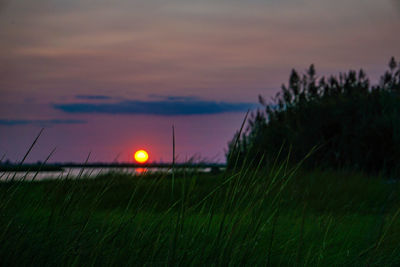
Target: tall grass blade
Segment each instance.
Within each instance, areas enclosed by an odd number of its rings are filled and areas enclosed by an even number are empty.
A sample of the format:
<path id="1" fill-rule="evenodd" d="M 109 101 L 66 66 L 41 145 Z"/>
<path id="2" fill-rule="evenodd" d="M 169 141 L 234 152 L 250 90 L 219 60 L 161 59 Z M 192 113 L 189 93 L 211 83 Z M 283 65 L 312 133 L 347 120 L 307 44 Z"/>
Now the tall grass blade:
<path id="1" fill-rule="evenodd" d="M 45 160 L 40 166 L 38 170 L 36 172 L 32 179 L 32 181 L 34 181 L 41 170 L 45 165 L 54 153 L 56 150 L 56 148 L 54 148 L 50 153 Z"/>
<path id="2" fill-rule="evenodd" d="M 36 137 L 32 143 L 28 150 L 25 154 L 23 158 L 19 164 L 19 166 L 23 166 L 22 165 L 25 161 L 28 156 L 33 148 L 37 142 L 39 138 L 44 130 L 44 128 L 41 128 L 41 129 Z M 16 171 L 11 179 L 11 181 L 14 181 L 15 178 L 17 173 Z"/>
<path id="3" fill-rule="evenodd" d="M 175 173 L 175 129 L 173 124 L 172 126 L 172 186 L 171 190 L 172 194 L 172 198 L 174 194 Z"/>
<path id="4" fill-rule="evenodd" d="M 33 148 L 37 142 L 39 138 L 44 130 L 44 128 L 42 128 L 31 145 L 21 161 L 20 164 L 21 166 L 24 163 L 27 157 L 30 153 Z"/>
<path id="5" fill-rule="evenodd" d="M 247 120 L 247 118 L 249 114 L 250 110 L 247 110 L 246 114 L 242 122 L 240 129 L 233 145 L 233 148 L 229 158 L 227 159 L 228 165 L 231 162 L 232 158 L 232 156 L 234 156 L 237 149 L 237 146 L 240 139 L 241 135 L 243 131 L 243 129 Z M 238 162 L 238 155 L 237 155 L 234 167 L 233 169 L 236 169 L 236 166 Z"/>
<path id="6" fill-rule="evenodd" d="M 80 172 L 77 177 L 79 179 L 81 178 L 84 172 L 85 168 L 85 167 L 87 164 L 91 155 L 91 152 L 89 152 L 84 164 L 85 165 L 81 168 Z"/>

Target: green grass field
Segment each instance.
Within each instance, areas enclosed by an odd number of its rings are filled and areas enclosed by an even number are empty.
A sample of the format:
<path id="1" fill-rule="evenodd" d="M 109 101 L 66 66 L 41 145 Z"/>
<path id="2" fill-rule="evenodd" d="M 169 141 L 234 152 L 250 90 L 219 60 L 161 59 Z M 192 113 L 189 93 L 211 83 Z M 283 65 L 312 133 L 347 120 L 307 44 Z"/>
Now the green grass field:
<path id="1" fill-rule="evenodd" d="M 319 171 L 307 172 L 287 168 L 283 165 L 269 170 L 250 170 L 244 169 L 228 173 L 208 174 L 185 171 L 177 172 L 173 179 L 170 174 L 162 173 L 137 176 L 119 173 L 112 173 L 94 178 L 37 181 L 33 182 L 0 182 L 0 266 L 19 266 L 32 265 L 39 266 L 64 265 L 93 266 L 103 265 L 110 266 L 145 265 L 150 266 L 222 265 L 294 266 L 400 266 L 400 183 L 391 183 L 379 177 L 369 177 L 360 173 Z"/>

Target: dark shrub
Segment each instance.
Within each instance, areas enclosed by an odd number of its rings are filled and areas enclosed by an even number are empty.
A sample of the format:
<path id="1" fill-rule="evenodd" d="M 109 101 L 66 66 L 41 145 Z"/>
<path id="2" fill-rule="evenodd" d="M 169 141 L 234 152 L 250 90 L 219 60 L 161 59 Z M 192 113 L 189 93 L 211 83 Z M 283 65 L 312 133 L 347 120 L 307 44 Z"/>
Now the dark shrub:
<path id="1" fill-rule="evenodd" d="M 264 164 L 278 159 L 283 160 L 290 154 L 290 162 L 300 162 L 313 148 L 317 149 L 304 163 L 306 167 L 316 168 L 351 168 L 376 172 L 384 171 L 392 174 L 398 168 L 400 157 L 400 67 L 392 57 L 389 64 L 389 69 L 383 74 L 378 85 L 371 86 L 369 80 L 363 70 L 357 72 L 352 70 L 341 74 L 337 77 L 317 77 L 314 66 L 310 66 L 306 74 L 301 76 L 293 69 L 289 79 L 288 86 L 284 85 L 271 103 L 267 103 L 263 97 L 259 95 L 259 102 L 265 108 L 252 113 L 247 122 L 247 126 L 236 143 L 238 132 L 229 144 L 227 156 L 228 166 L 232 167 L 236 163 L 240 165 L 245 161 L 247 154 L 252 161 L 258 164 L 261 159 Z"/>

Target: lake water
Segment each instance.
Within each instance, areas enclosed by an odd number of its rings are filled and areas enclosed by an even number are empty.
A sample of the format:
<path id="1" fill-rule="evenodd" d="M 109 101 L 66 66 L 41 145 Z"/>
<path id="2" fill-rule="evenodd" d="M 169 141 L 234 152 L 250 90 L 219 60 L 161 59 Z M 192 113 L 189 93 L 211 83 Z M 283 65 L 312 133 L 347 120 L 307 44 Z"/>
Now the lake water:
<path id="1" fill-rule="evenodd" d="M 19 180 L 25 180 L 30 181 L 35 180 L 54 179 L 77 178 L 84 176 L 87 177 L 92 177 L 94 178 L 99 175 L 114 172 L 136 175 L 145 174 L 151 172 L 171 172 L 171 169 L 161 168 L 66 168 L 62 171 L 42 171 L 38 172 L 34 171 L 26 172 L 0 172 L 0 181 Z M 197 169 L 197 171 L 204 172 L 210 172 L 211 168 L 205 168 L 201 169 Z"/>

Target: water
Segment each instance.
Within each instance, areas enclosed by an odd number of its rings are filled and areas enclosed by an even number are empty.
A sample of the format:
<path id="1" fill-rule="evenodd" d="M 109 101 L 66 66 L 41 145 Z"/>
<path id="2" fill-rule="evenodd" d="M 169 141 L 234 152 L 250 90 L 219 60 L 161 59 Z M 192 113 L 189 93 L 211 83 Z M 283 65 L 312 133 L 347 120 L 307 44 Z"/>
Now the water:
<path id="1" fill-rule="evenodd" d="M 38 172 L 34 171 L 24 172 L 0 172 L 0 181 L 8 181 L 12 179 L 17 180 L 23 180 L 30 181 L 34 180 L 55 179 L 75 178 L 84 176 L 94 178 L 101 174 L 106 174 L 111 172 L 115 172 L 128 174 L 137 175 L 143 174 L 151 172 L 170 172 L 170 169 L 162 168 L 122 168 L 118 167 L 114 168 L 86 168 L 77 167 L 73 168 L 66 168 L 62 171 L 42 171 Z M 205 168 L 201 169 L 197 169 L 197 171 L 202 172 L 210 172 L 211 168 Z"/>

